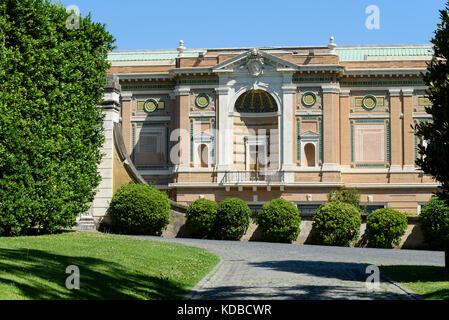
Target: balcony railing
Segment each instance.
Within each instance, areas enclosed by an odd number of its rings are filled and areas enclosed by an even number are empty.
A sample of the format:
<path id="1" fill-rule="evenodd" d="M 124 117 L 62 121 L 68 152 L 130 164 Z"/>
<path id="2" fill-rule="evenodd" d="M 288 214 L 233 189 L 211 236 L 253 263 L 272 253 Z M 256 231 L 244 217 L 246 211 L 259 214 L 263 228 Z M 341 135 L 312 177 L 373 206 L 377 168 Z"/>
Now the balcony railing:
<path id="1" fill-rule="evenodd" d="M 255 182 L 278 183 L 284 182 L 284 171 L 229 171 L 225 173 L 222 182 L 225 183 L 236 183 Z"/>

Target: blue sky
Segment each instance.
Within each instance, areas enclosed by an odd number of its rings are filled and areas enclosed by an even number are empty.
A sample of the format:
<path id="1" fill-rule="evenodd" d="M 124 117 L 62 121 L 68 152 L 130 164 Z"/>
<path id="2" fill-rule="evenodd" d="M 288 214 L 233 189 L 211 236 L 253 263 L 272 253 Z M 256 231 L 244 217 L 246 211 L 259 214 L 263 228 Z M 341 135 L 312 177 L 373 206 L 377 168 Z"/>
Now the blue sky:
<path id="1" fill-rule="evenodd" d="M 187 48 L 286 46 L 326 45 L 332 34 L 337 45 L 376 44 L 424 44 L 430 41 L 439 19 L 439 11 L 447 2 L 443 0 L 368 0 L 270 0 L 227 0 L 223 1 L 205 0 L 192 0 L 188 1 L 168 0 L 62 0 L 65 6 L 74 5 L 78 6 L 82 15 L 86 15 L 90 10 L 95 21 L 106 23 L 108 29 L 116 39 L 117 50 L 158 49 L 176 48 L 179 40 L 183 39 Z M 380 30 L 370 30 L 366 28 L 365 22 L 369 15 L 364 12 L 369 5 L 376 5 L 380 11 Z"/>

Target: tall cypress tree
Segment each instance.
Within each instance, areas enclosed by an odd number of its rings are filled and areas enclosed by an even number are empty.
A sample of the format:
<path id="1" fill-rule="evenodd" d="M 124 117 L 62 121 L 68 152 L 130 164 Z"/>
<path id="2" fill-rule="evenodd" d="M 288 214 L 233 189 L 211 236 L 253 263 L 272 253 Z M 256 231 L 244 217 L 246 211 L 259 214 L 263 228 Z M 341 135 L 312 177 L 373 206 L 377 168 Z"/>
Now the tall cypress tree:
<path id="1" fill-rule="evenodd" d="M 101 160 L 100 148 L 103 142 L 102 115 L 97 106 L 102 98 L 108 67 L 107 54 L 113 47 L 114 38 L 105 30 L 104 24 L 92 22 L 90 15 L 79 18 L 79 25 L 69 29 L 67 22 L 71 15 L 61 4 L 54 4 L 47 0 L 0 0 L 0 235 L 25 235 L 31 228 L 46 232 L 53 232 L 59 229 L 73 226 L 78 214 L 86 211 L 94 196 L 94 189 L 100 181 L 98 166 Z"/>
<path id="2" fill-rule="evenodd" d="M 434 47 L 434 56 L 427 69 L 427 73 L 423 75 L 424 81 L 429 88 L 427 93 L 428 97 L 432 103 L 432 106 L 426 108 L 426 112 L 432 115 L 432 122 L 422 122 L 416 125 L 416 134 L 427 141 L 427 146 L 420 144 L 418 146 L 418 151 L 421 156 L 416 162 L 426 174 L 432 175 L 442 185 L 437 195 L 449 204 L 449 67 L 447 63 L 449 55 L 449 1 L 444 10 L 440 10 L 441 23 L 438 24 L 432 40 Z"/>

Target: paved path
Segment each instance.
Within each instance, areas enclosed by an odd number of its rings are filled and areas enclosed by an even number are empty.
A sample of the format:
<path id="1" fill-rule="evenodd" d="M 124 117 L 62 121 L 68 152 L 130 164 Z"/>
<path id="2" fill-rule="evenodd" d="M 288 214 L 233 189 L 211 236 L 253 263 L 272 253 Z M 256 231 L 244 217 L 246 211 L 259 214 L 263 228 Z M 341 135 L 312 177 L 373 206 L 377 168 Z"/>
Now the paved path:
<path id="1" fill-rule="evenodd" d="M 397 250 L 331 247 L 306 245 L 275 244 L 271 243 L 255 242 L 222 241 L 189 239 L 166 239 L 158 237 L 139 237 L 159 241 L 170 241 L 203 248 L 220 256 L 221 261 L 208 276 L 203 279 L 192 291 L 188 296 L 189 299 L 230 299 L 234 300 L 249 299 L 409 299 L 413 297 L 395 285 L 387 281 L 381 281 L 381 291 L 371 292 L 367 291 L 365 281 L 368 276 L 365 272 L 368 265 L 410 264 L 435 265 L 444 265 L 444 252 L 409 250 Z"/>

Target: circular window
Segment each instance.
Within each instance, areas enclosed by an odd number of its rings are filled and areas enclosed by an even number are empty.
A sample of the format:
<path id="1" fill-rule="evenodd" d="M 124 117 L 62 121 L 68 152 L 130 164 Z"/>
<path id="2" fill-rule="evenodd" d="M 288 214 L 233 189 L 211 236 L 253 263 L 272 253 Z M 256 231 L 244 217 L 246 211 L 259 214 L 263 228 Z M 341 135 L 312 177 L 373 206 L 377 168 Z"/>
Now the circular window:
<path id="1" fill-rule="evenodd" d="M 372 110 L 376 107 L 378 102 L 377 103 L 377 98 L 373 95 L 367 95 L 363 98 L 362 103 L 362 107 L 367 110 Z"/>
<path id="2" fill-rule="evenodd" d="M 201 93 L 199 94 L 198 94 L 195 100 L 195 103 L 197 107 L 203 109 L 208 107 L 210 103 L 210 98 L 207 94 Z"/>
<path id="3" fill-rule="evenodd" d="M 157 100 L 153 98 L 150 98 L 146 100 L 144 104 L 144 108 L 145 112 L 150 113 L 152 113 L 156 111 L 158 107 L 158 102 Z"/>
<path id="4" fill-rule="evenodd" d="M 305 106 L 310 107 L 314 105 L 315 105 L 316 101 L 317 101 L 317 97 L 315 93 L 308 91 L 310 92 L 305 92 L 302 96 L 302 104 Z"/>

